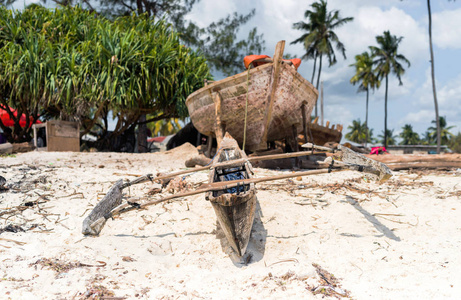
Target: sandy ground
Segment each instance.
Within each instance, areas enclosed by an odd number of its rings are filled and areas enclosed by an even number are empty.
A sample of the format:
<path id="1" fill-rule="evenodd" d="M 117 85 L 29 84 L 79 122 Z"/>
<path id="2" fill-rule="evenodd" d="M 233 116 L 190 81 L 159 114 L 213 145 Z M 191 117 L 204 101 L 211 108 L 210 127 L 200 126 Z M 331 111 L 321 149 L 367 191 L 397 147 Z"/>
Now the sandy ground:
<path id="1" fill-rule="evenodd" d="M 457 299 L 461 296 L 461 171 L 423 173 L 395 172 L 393 178 L 383 185 L 363 179 L 360 173 L 349 171 L 257 184 L 258 205 L 250 243 L 245 256 L 240 260 L 232 254 L 217 226 L 213 208 L 200 194 L 141 210 L 128 212 L 108 222 L 99 237 L 84 237 L 81 232 L 83 220 L 118 178 L 134 180 L 136 175 L 183 169 L 185 159 L 197 154 L 192 146 L 184 146 L 169 152 L 151 154 L 88 153 L 55 153 L 33 152 L 0 158 L 0 175 L 6 179 L 7 191 L 0 191 L 0 299 L 137 299 L 320 299 L 324 297 L 350 297 L 356 299 Z M 143 196 L 159 184 L 145 183 L 126 189 L 128 196 Z M 207 181 L 207 172 L 198 172 L 184 178 L 191 189 Z M 256 168 L 256 176 L 267 176 L 291 171 L 274 171 Z"/>

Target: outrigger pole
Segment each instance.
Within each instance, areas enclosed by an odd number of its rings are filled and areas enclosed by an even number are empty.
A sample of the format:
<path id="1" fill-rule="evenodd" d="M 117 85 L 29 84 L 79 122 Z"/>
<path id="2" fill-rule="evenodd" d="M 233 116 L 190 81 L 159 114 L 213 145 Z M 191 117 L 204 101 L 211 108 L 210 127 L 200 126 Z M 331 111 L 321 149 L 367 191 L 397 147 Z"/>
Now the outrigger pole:
<path id="1" fill-rule="evenodd" d="M 380 182 L 388 180 L 392 175 L 391 170 L 384 164 L 366 157 L 353 151 L 348 148 L 343 146 L 339 146 L 338 150 L 326 147 L 317 146 L 307 142 L 303 147 L 312 149 L 312 152 L 300 152 L 270 155 L 230 161 L 221 163 L 213 166 L 229 167 L 247 161 L 256 161 L 305 156 L 328 152 L 333 153 L 333 156 L 327 157 L 324 161 L 319 163 L 329 167 L 327 169 L 315 170 L 258 178 L 219 182 L 205 184 L 201 186 L 196 190 L 188 192 L 175 194 L 158 199 L 138 202 L 134 201 L 128 201 L 122 204 L 122 190 L 129 186 L 149 181 L 156 181 L 168 179 L 181 175 L 210 169 L 210 166 L 199 167 L 187 170 L 170 173 L 155 177 L 151 174 L 144 175 L 130 182 L 124 183 L 121 179 L 115 183 L 105 196 L 94 208 L 88 216 L 84 219 L 83 224 L 82 233 L 86 235 L 98 235 L 103 228 L 107 219 L 112 218 L 117 215 L 131 210 L 143 208 L 177 198 L 189 196 L 210 191 L 217 191 L 243 185 L 252 184 L 268 181 L 278 180 L 302 176 L 316 175 L 346 170 L 352 170 L 377 175 Z"/>

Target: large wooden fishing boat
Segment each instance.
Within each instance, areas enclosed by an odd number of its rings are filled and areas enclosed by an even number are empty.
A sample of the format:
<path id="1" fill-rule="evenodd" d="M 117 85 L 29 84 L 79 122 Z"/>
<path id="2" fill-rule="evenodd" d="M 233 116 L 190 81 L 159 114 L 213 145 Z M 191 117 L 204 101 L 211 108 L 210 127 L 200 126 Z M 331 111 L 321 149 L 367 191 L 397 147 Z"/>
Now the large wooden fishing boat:
<path id="1" fill-rule="evenodd" d="M 216 191 L 210 191 L 206 193 L 206 199 L 210 201 L 215 211 L 219 223 L 230 245 L 239 256 L 243 256 L 246 250 L 249 240 L 254 219 L 256 204 L 256 196 L 254 183 L 247 184 Z M 220 148 L 212 162 L 212 167 L 209 176 L 209 182 L 212 183 L 252 178 L 252 171 L 250 162 L 246 159 L 246 155 L 239 147 L 237 142 L 227 133 L 220 144 Z M 223 165 L 224 161 L 227 164 Z M 235 160 L 234 164 L 231 162 Z"/>
<path id="2" fill-rule="evenodd" d="M 225 79 L 209 84 L 193 93 L 187 98 L 186 102 L 193 125 L 201 133 L 208 136 L 216 137 L 216 107 L 220 104 L 222 126 L 225 132 L 229 132 L 241 146 L 245 142 L 245 149 L 253 151 L 267 148 L 267 142 L 279 140 L 301 133 L 306 122 L 318 98 L 318 92 L 313 85 L 301 76 L 290 62 L 283 60 L 284 40 L 277 44 L 274 58 L 266 61 L 266 63 Z"/>

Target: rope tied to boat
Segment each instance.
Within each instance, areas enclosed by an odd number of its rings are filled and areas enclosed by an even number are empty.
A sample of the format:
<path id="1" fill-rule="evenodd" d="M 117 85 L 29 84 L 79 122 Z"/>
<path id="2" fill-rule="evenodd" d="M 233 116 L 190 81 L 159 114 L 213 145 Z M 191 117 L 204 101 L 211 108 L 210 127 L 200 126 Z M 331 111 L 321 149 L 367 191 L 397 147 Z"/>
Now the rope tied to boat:
<path id="1" fill-rule="evenodd" d="M 248 102 L 249 84 L 249 78 L 251 67 L 251 63 L 248 68 L 247 77 L 247 89 L 246 98 L 245 111 L 244 126 L 244 130 L 243 145 L 242 150 L 245 151 L 246 137 L 247 122 L 248 106 Z"/>

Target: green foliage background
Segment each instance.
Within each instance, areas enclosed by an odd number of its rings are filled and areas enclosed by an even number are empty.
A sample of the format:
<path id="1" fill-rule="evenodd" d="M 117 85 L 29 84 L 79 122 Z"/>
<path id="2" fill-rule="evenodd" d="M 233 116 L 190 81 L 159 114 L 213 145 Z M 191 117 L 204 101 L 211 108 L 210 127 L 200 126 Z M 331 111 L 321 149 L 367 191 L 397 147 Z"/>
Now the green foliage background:
<path id="1" fill-rule="evenodd" d="M 134 15 L 109 19 L 78 7 L 67 7 L 51 10 L 34 5 L 22 11 L 12 11 L 0 6 L 0 106 L 4 109 L 14 108 L 18 110 L 19 116 L 23 113 L 36 119 L 39 113 L 44 113 L 48 116 L 79 121 L 84 129 L 82 135 L 96 129 L 101 137 L 107 133 L 109 111 L 118 122 L 113 135 L 119 135 L 131 126 L 135 126 L 141 115 L 150 114 L 154 116 L 149 121 L 188 116 L 185 100 L 190 93 L 202 86 L 205 78 L 211 79 L 209 68 L 203 56 L 180 43 L 179 36 L 165 20 L 157 21 L 145 15 L 138 16 Z M 30 128 L 21 128 L 17 124 L 8 140 L 13 141 L 30 140 Z M 5 130 L 5 126 L 0 121 L 0 127 Z"/>

